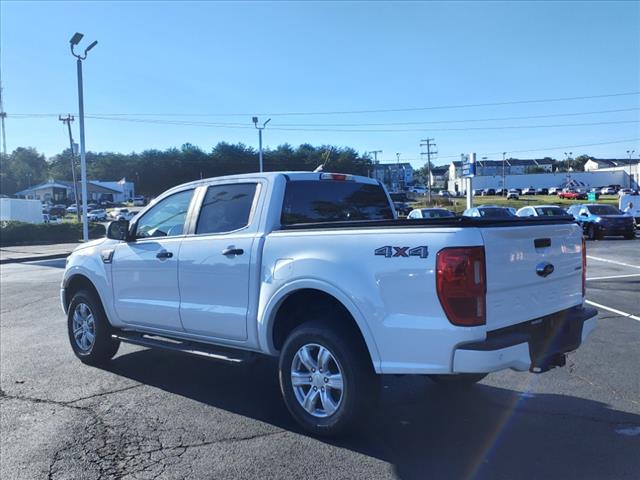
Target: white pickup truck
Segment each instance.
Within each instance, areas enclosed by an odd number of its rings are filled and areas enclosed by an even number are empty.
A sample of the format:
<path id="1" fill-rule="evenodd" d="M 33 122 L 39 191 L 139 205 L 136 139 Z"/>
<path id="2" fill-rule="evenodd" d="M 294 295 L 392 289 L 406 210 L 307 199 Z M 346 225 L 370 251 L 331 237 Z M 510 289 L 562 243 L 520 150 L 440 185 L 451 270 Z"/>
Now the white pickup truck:
<path id="1" fill-rule="evenodd" d="M 585 248 L 580 227 L 569 217 L 489 219 L 457 217 L 398 221 L 385 188 L 373 179 L 342 174 L 295 172 L 240 175 L 202 180 L 175 187 L 158 198 L 131 220 L 110 223 L 106 238 L 83 244 L 68 258 L 61 289 L 61 301 L 68 318 L 68 333 L 73 351 L 84 363 L 97 365 L 113 358 L 121 342 L 181 351 L 236 362 L 262 354 L 279 357 L 279 376 L 283 398 L 292 415 L 303 427 L 316 434 L 337 434 L 370 406 L 379 374 L 427 375 L 441 384 L 471 384 L 491 372 L 507 369 L 541 372 L 564 364 L 566 353 L 575 350 L 596 325 L 597 311 L 584 305 L 585 281 Z"/>

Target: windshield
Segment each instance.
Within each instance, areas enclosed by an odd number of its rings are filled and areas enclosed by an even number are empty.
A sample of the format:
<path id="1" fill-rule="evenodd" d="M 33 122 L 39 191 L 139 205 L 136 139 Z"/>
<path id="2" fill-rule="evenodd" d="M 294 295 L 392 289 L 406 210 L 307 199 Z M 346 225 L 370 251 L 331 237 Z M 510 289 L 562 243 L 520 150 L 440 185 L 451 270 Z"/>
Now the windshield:
<path id="1" fill-rule="evenodd" d="M 456 215 L 452 212 L 445 209 L 423 209 L 422 214 L 423 218 L 435 218 L 452 217 Z"/>
<path id="2" fill-rule="evenodd" d="M 481 217 L 488 218 L 512 218 L 513 214 L 509 210 L 502 208 L 482 208 L 477 210 L 479 211 Z"/>
<path id="3" fill-rule="evenodd" d="M 540 216 L 558 216 L 567 215 L 567 214 L 562 208 L 558 207 L 536 207 L 535 210 L 539 217 Z"/>
<path id="4" fill-rule="evenodd" d="M 587 207 L 590 213 L 594 215 L 618 215 L 622 213 L 616 208 L 610 205 L 592 205 Z"/>

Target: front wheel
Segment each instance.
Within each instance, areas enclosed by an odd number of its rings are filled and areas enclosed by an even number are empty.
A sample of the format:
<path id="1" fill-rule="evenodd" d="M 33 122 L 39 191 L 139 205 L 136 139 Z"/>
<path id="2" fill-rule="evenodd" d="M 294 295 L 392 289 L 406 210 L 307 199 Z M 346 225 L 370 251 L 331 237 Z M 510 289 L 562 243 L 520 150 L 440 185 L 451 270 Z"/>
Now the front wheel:
<path id="1" fill-rule="evenodd" d="M 310 322 L 302 325 L 294 330 L 285 342 L 280 355 L 279 370 L 280 387 L 286 406 L 296 421 L 306 430 L 316 435 L 335 435 L 347 429 L 370 406 L 376 403 L 373 397 L 376 393 L 373 387 L 373 372 L 365 348 L 360 348 L 359 340 L 349 332 L 334 328 L 323 323 Z"/>
<path id="2" fill-rule="evenodd" d="M 74 295 L 70 303 L 68 311 L 68 332 L 70 343 L 75 355 L 84 363 L 91 365 L 98 365 L 106 363 L 115 355 L 121 343 L 111 337 L 111 328 L 99 299 L 93 292 L 86 290 L 81 290 Z"/>

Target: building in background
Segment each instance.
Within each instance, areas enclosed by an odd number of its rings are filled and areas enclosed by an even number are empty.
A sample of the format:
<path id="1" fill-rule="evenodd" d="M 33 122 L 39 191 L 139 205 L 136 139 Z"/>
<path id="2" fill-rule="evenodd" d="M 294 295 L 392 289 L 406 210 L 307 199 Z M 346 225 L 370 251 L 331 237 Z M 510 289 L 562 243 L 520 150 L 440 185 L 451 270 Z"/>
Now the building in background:
<path id="1" fill-rule="evenodd" d="M 447 183 L 449 171 L 449 166 L 444 165 L 442 166 L 433 166 L 431 169 L 431 173 L 430 184 L 433 189 L 444 189 L 447 187 Z"/>
<path id="2" fill-rule="evenodd" d="M 628 176 L 628 183 L 622 185 L 623 187 L 638 188 L 638 185 L 640 177 L 640 159 L 590 159 L 584 164 L 585 171 L 596 172 L 614 172 L 619 171 L 626 172 Z"/>
<path id="3" fill-rule="evenodd" d="M 413 184 L 413 176 L 414 170 L 410 163 L 374 163 L 372 166 L 372 177 L 384 184 L 389 191 L 393 192 L 406 190 L 408 185 Z"/>
<path id="4" fill-rule="evenodd" d="M 73 182 L 70 181 L 49 179 L 51 180 L 31 187 L 15 193 L 15 196 L 20 198 L 40 200 L 45 202 L 62 203 L 76 202 Z M 87 185 L 88 195 L 90 201 L 111 201 L 116 203 L 126 201 L 132 198 L 135 192 L 135 188 L 133 182 L 120 181 L 116 182 L 90 181 Z M 81 192 L 81 185 L 78 181 L 78 192 Z"/>

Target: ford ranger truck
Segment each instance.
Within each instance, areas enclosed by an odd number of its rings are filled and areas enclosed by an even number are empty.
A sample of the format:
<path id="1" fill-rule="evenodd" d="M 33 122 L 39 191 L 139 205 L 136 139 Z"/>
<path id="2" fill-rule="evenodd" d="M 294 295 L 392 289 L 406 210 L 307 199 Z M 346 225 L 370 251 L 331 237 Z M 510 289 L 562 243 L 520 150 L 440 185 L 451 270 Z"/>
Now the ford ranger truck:
<path id="1" fill-rule="evenodd" d="M 335 173 L 277 172 L 239 175 L 195 181 L 168 190 L 129 221 L 111 222 L 106 238 L 84 243 L 68 257 L 61 288 L 61 302 L 68 319 L 68 334 L 74 354 L 85 364 L 100 365 L 114 357 L 121 342 L 180 351 L 236 363 L 263 355 L 279 357 L 279 378 L 283 400 L 299 425 L 316 435 L 335 435 L 365 415 L 377 392 L 376 379 L 385 374 L 428 376 L 440 384 L 472 384 L 490 373 L 506 369 L 539 373 L 564 364 L 566 353 L 576 350 L 596 325 L 597 311 L 585 305 L 585 247 L 580 227 L 570 217 L 486 219 L 465 217 L 397 220 L 391 199 L 382 184 L 370 178 Z"/>

